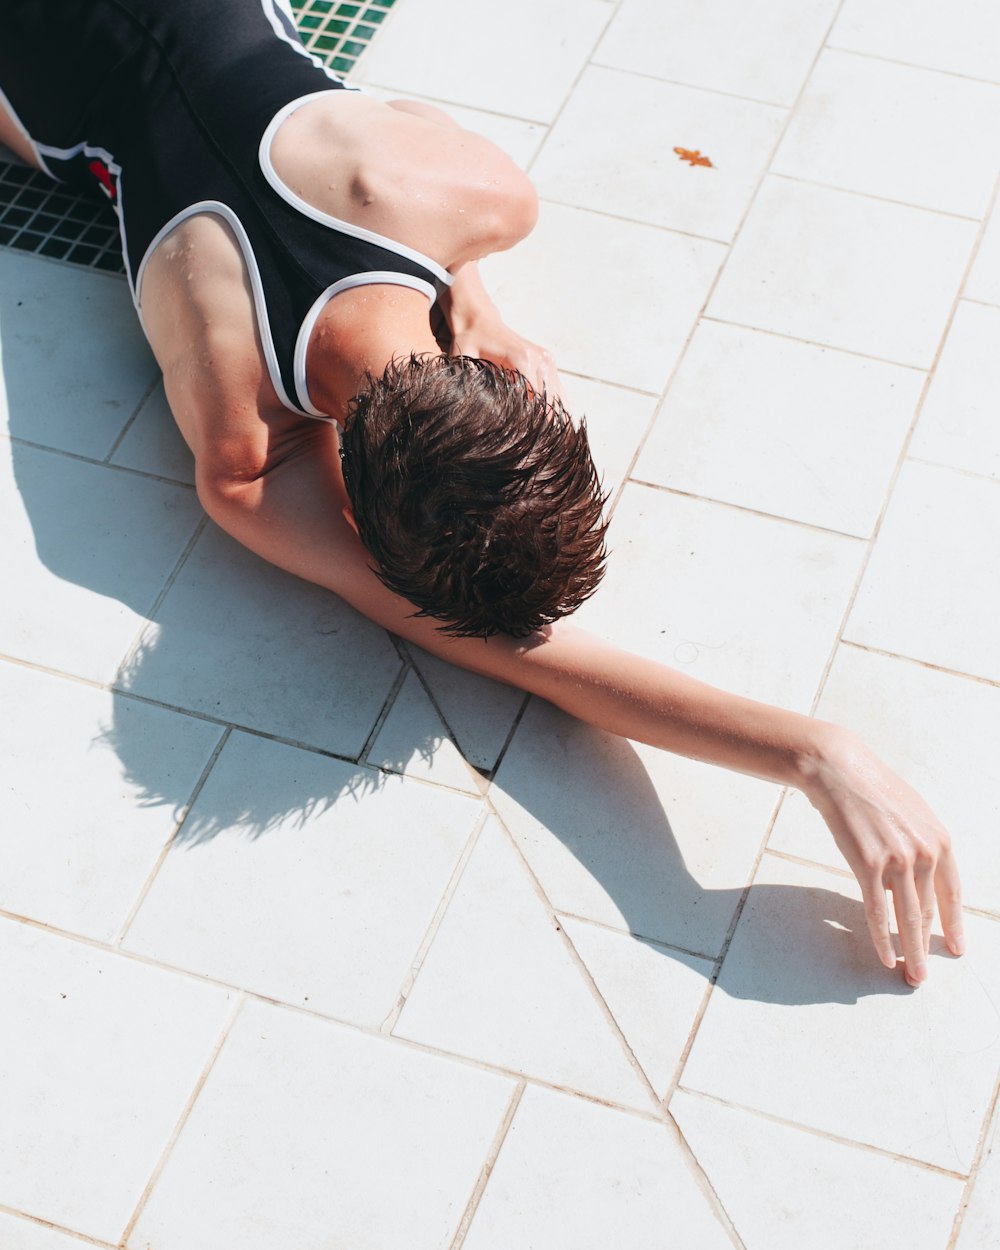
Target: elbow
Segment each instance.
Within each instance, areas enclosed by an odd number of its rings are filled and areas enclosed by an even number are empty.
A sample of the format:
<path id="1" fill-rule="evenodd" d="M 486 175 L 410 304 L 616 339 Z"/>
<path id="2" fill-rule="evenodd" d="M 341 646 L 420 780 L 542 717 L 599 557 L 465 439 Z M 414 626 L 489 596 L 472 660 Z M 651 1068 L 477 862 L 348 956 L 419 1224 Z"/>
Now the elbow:
<path id="1" fill-rule="evenodd" d="M 516 176 L 510 178 L 496 204 L 496 218 L 495 239 L 491 251 L 507 250 L 524 238 L 532 231 L 538 220 L 539 208 L 537 191 L 529 178 L 518 169 Z"/>
<path id="2" fill-rule="evenodd" d="M 235 523 L 253 507 L 260 478 L 248 479 L 206 469 L 197 464 L 195 481 L 197 497 L 206 514 L 223 529 L 231 533 Z"/>

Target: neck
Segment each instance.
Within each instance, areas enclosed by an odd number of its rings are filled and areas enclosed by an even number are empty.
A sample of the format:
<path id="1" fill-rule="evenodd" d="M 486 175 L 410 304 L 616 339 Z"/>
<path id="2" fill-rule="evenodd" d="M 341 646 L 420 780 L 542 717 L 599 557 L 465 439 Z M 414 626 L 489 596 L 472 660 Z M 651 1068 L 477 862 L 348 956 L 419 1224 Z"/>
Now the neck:
<path id="1" fill-rule="evenodd" d="M 359 287 L 343 292 L 329 303 L 319 318 L 311 336 L 307 354 L 307 375 L 310 397 L 318 409 L 343 425 L 350 400 L 366 386 L 366 375 L 380 376 L 392 359 L 427 352 L 439 355 L 440 349 L 430 328 L 428 301 L 421 292 L 405 287 L 379 284 Z"/>

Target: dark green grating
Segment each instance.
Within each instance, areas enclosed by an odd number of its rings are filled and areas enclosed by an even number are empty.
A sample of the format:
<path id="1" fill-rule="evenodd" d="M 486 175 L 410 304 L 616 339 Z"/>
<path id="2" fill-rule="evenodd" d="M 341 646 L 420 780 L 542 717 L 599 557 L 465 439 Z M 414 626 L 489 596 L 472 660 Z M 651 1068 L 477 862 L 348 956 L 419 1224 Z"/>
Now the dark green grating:
<path id="1" fill-rule="evenodd" d="M 21 165 L 0 160 L 0 246 L 21 250 L 80 265 L 122 274 L 123 269 L 117 220 L 100 200 L 82 197 L 61 188 L 42 173 Z M 348 74 L 397 0 L 362 0 L 338 3 L 334 0 L 291 0 L 296 23 L 306 49 L 337 73 Z"/>

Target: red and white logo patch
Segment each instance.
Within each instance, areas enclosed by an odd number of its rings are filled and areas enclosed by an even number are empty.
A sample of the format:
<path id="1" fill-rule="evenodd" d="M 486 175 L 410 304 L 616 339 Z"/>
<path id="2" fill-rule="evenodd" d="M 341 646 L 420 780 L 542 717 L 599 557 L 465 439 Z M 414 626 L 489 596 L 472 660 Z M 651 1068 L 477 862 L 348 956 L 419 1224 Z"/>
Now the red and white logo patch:
<path id="1" fill-rule="evenodd" d="M 103 161 L 96 159 L 89 164 L 89 170 L 98 181 L 102 189 L 110 201 L 115 202 L 117 197 L 116 188 L 109 168 Z"/>

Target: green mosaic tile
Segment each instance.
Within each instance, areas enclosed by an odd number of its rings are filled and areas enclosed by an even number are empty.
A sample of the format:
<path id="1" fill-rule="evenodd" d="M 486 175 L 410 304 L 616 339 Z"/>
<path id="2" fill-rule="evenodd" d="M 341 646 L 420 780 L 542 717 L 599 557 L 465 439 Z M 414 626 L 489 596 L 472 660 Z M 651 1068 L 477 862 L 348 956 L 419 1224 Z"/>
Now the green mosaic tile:
<path id="1" fill-rule="evenodd" d="M 79 197 L 55 185 L 43 173 L 0 160 L 0 246 L 32 252 L 71 263 L 113 272 L 123 272 L 117 220 L 101 200 Z M 354 3 L 331 0 L 291 0 L 296 25 L 306 49 L 338 74 L 348 75 L 397 0 L 360 0 Z"/>

